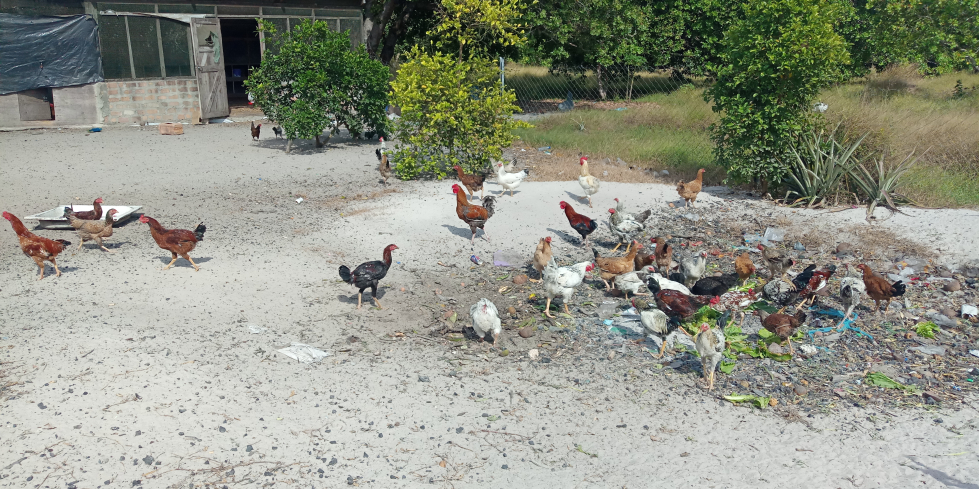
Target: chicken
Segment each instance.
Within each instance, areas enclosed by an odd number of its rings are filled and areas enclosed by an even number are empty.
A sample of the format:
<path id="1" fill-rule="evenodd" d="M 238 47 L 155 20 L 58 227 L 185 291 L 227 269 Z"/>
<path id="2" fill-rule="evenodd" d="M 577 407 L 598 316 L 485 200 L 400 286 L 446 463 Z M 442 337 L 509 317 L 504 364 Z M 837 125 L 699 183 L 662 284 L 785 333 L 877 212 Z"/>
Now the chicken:
<path id="1" fill-rule="evenodd" d="M 387 154 L 382 153 L 381 149 L 376 149 L 375 153 L 379 162 L 379 166 L 378 169 L 383 179 L 383 183 L 386 185 L 388 179 L 391 175 L 392 171 L 391 170 L 389 158 Z"/>
<path id="2" fill-rule="evenodd" d="M 610 290 L 610 286 L 608 280 L 612 280 L 618 275 L 634 271 L 634 259 L 636 254 L 641 247 L 638 243 L 634 242 L 635 246 L 629 254 L 621 257 L 601 257 L 594 248 L 593 252 L 596 264 L 601 271 L 601 277 L 606 286 L 606 290 Z"/>
<path id="3" fill-rule="evenodd" d="M 635 260 L 635 270 L 643 270 L 655 263 L 655 246 L 651 249 L 643 248 L 637 254 Z M 651 238 L 651 243 L 655 244 L 655 238 Z M 654 269 L 649 271 L 655 271 Z"/>
<path id="4" fill-rule="evenodd" d="M 365 289 L 370 288 L 372 297 L 378 308 L 381 309 L 382 307 L 376 295 L 377 288 L 380 280 L 385 277 L 392 262 L 392 251 L 398 249 L 397 245 L 389 244 L 383 251 L 382 261 L 373 261 L 365 262 L 356 267 L 352 272 L 347 266 L 343 265 L 339 266 L 339 276 L 345 282 L 355 286 L 359 289 L 358 296 L 358 309 L 362 308 L 362 294 Z"/>
<path id="5" fill-rule="evenodd" d="M 568 303 L 575 290 L 583 281 L 586 274 L 594 269 L 592 262 L 582 262 L 566 267 L 557 267 L 552 257 L 543 271 L 543 278 L 545 294 L 547 298 L 545 310 L 545 315 L 552 318 L 549 307 L 552 300 L 558 296 L 562 297 L 564 304 L 565 312 L 570 314 Z"/>
<path id="6" fill-rule="evenodd" d="M 634 271 L 614 276 L 614 287 L 623 292 L 628 301 L 630 292 L 635 296 L 648 295 L 638 291 L 643 284 L 643 282 L 638 276 L 637 272 Z"/>
<path id="7" fill-rule="evenodd" d="M 489 334 L 493 339 L 494 347 L 502 330 L 501 323 L 497 308 L 489 299 L 482 298 L 479 302 L 470 307 L 470 316 L 472 320 L 472 327 L 481 340 L 485 340 L 486 335 Z"/>
<path id="8" fill-rule="evenodd" d="M 671 318 L 662 311 L 645 301 L 640 299 L 634 299 L 631 304 L 639 311 L 640 317 L 640 321 L 646 334 L 662 337 L 662 341 L 659 354 L 656 358 L 662 358 L 668 343 L 672 344 L 673 337 L 678 329 L 685 334 L 690 334 L 679 328 L 680 324 L 675 318 Z"/>
<path id="9" fill-rule="evenodd" d="M 722 357 L 725 347 L 725 338 L 722 331 L 718 328 L 712 328 L 705 323 L 700 325 L 700 330 L 695 339 L 696 348 L 701 360 L 703 373 L 708 385 L 708 390 L 712 390 L 714 385 L 715 373 L 716 368 Z"/>
<path id="10" fill-rule="evenodd" d="M 485 174 L 466 174 L 459 165 L 452 166 L 456 171 L 460 181 L 467 190 L 471 198 L 477 189 L 480 191 L 480 199 L 483 198 Z"/>
<path id="11" fill-rule="evenodd" d="M 540 282 L 543 277 L 543 271 L 547 264 L 552 259 L 551 237 L 541 238 L 538 244 L 533 257 L 533 268 L 539 272 L 541 279 L 530 279 L 531 281 Z"/>
<path id="12" fill-rule="evenodd" d="M 695 202 L 702 188 L 704 169 L 699 169 L 695 180 L 688 182 L 681 181 L 677 183 L 677 191 L 680 197 L 684 199 L 685 203 L 685 206 L 695 206 Z"/>
<path id="13" fill-rule="evenodd" d="M 629 244 L 626 251 L 628 253 L 630 249 L 633 238 L 645 229 L 645 225 L 637 220 L 618 218 L 619 214 L 615 209 L 609 208 L 610 217 L 608 222 L 611 233 L 618 238 L 619 242 L 612 251 L 616 251 L 621 245 L 624 242 Z"/>
<path id="14" fill-rule="evenodd" d="M 653 293 L 656 299 L 657 306 L 669 316 L 681 319 L 687 319 L 693 317 L 700 308 L 711 303 L 712 298 L 685 294 L 675 290 L 665 289 L 661 289 L 655 280 L 651 280 L 646 283 L 651 293 Z"/>
<path id="15" fill-rule="evenodd" d="M 89 211 L 85 211 L 75 212 L 73 206 L 71 207 L 71 211 L 78 219 L 85 220 L 98 220 L 102 218 L 102 209 L 101 205 L 103 201 L 101 197 L 95 199 L 93 203 L 93 210 Z"/>
<path id="16" fill-rule="evenodd" d="M 178 255 L 189 261 L 193 266 L 196 272 L 200 270 L 199 266 L 189 257 L 189 252 L 194 250 L 198 242 L 202 241 L 207 227 L 201 222 L 193 231 L 178 229 L 169 230 L 162 227 L 158 221 L 143 214 L 139 219 L 141 223 L 145 223 L 149 224 L 152 236 L 160 248 L 171 252 L 172 256 L 171 262 L 161 270 L 168 270 L 176 262 Z"/>
<path id="17" fill-rule="evenodd" d="M 277 138 L 281 138 L 283 134 L 281 127 L 275 126 L 274 125 L 272 129 L 276 137 Z"/>
<path id="18" fill-rule="evenodd" d="M 789 282 L 777 279 L 770 281 L 763 286 L 763 295 L 775 304 L 781 306 L 786 306 L 795 300 L 798 296 L 797 292 Z"/>
<path id="19" fill-rule="evenodd" d="M 783 342 L 788 342 L 790 352 L 794 353 L 790 339 L 795 333 L 798 328 L 805 322 L 807 315 L 803 309 L 800 307 L 794 316 L 779 313 L 769 314 L 763 311 L 759 312 L 762 324 L 766 330 L 778 336 Z"/>
<path id="20" fill-rule="evenodd" d="M 27 229 L 19 219 L 11 213 L 4 211 L 1 215 L 11 223 L 13 231 L 17 234 L 22 252 L 34 260 L 40 270 L 40 276 L 38 280 L 44 279 L 44 261 L 50 261 L 56 271 L 56 276 L 60 277 L 61 273 L 57 266 L 56 259 L 57 255 L 63 251 L 66 247 L 72 245 L 68 241 L 60 239 L 56 240 L 52 240 L 35 235 L 27 230 Z"/>
<path id="21" fill-rule="evenodd" d="M 590 207 L 592 207 L 591 195 L 597 194 L 600 186 L 600 181 L 589 174 L 588 161 L 588 157 L 581 157 L 579 163 L 581 167 L 580 171 L 580 175 L 578 180 L 580 185 L 584 191 Z"/>
<path id="22" fill-rule="evenodd" d="M 846 309 L 843 319 L 840 324 L 840 326 L 849 318 L 851 313 L 860 302 L 861 298 L 866 292 L 866 287 L 864 283 L 861 279 L 856 277 L 846 276 L 841 279 L 840 284 L 840 298 Z"/>
<path id="23" fill-rule="evenodd" d="M 637 214 L 630 213 L 626 212 L 622 203 L 618 197 L 613 200 L 616 202 L 616 214 L 620 216 L 621 219 L 630 219 L 636 221 L 640 223 L 644 223 L 651 215 L 651 209 L 647 209 L 647 210 Z"/>
<path id="24" fill-rule="evenodd" d="M 691 290 L 695 295 L 714 296 L 720 296 L 726 292 L 738 282 L 738 276 L 735 272 L 718 276 L 705 277 L 698 280 L 694 285 Z"/>
<path id="25" fill-rule="evenodd" d="M 115 209 L 109 209 L 104 220 L 82 220 L 77 218 L 76 215 L 66 210 L 65 216 L 69 221 L 72 227 L 76 229 L 81 242 L 79 245 L 80 250 L 84 242 L 93 240 L 98 244 L 101 249 L 110 253 L 114 253 L 103 245 L 103 239 L 111 237 L 113 233 L 114 215 L 119 212 Z"/>
<path id="26" fill-rule="evenodd" d="M 655 288 L 656 287 L 662 290 L 675 290 L 686 295 L 692 295 L 692 292 L 684 285 L 682 283 L 671 280 L 654 271 L 647 278 L 647 286 L 651 291 L 655 287 L 648 283 L 651 279 L 656 282 Z"/>
<path id="27" fill-rule="evenodd" d="M 560 207 L 565 213 L 570 225 L 582 238 L 583 244 L 587 243 L 587 237 L 597 229 L 597 223 L 591 219 L 574 211 L 573 207 L 565 201 L 560 201 Z"/>
<path id="28" fill-rule="evenodd" d="M 835 273 L 837 266 L 830 264 L 824 269 L 814 271 L 804 287 L 800 292 L 799 295 L 804 298 L 811 297 L 811 304 L 814 303 L 816 297 L 816 293 L 825 288 L 830 278 Z"/>
<path id="29" fill-rule="evenodd" d="M 681 258 L 679 270 L 684 275 L 684 283 L 687 287 L 691 287 L 705 274 L 707 259 L 706 261 L 707 252 L 701 252 L 694 255 Z"/>
<path id="30" fill-rule="evenodd" d="M 881 302 L 885 302 L 884 312 L 886 314 L 890 302 L 893 297 L 903 296 L 906 290 L 906 285 L 900 280 L 891 284 L 883 277 L 875 273 L 865 264 L 861 264 L 856 267 L 863 271 L 863 281 L 867 295 L 876 302 L 875 312 L 879 310 Z"/>
<path id="31" fill-rule="evenodd" d="M 509 190 L 512 198 L 514 190 L 529 176 L 530 170 L 526 168 L 516 173 L 509 173 L 505 171 L 504 164 L 501 162 L 497 162 L 497 183 L 502 186 L 504 190 L 499 194 L 501 195 L 505 193 L 505 191 Z M 517 163 L 514 158 L 511 163 Z"/>
<path id="32" fill-rule="evenodd" d="M 770 279 L 774 279 L 777 276 L 784 279 L 786 272 L 795 262 L 783 252 L 771 247 L 759 244 L 758 249 L 762 251 L 762 256 L 767 266 L 770 273 Z"/>
<path id="33" fill-rule="evenodd" d="M 670 269 L 672 268 L 673 249 L 671 244 L 663 237 L 651 238 L 651 242 L 656 243 L 655 256 L 656 261 L 661 273 L 668 274 Z"/>
<path id="34" fill-rule="evenodd" d="M 484 226 L 487 221 L 494 213 L 496 197 L 490 196 L 486 196 L 483 200 L 483 206 L 469 204 L 468 199 L 462 189 L 458 184 L 453 184 L 452 188 L 457 198 L 457 202 L 456 211 L 459 218 L 468 224 L 472 232 L 471 243 L 473 245 L 477 227 L 484 230 L 484 239 L 489 240 L 485 232 Z"/>
<path id="35" fill-rule="evenodd" d="M 567 91 L 566 100 L 558 104 L 558 109 L 563 112 L 571 111 L 574 107 L 574 103 L 571 91 Z"/>
<path id="36" fill-rule="evenodd" d="M 718 297 L 716 304 L 712 304 L 712 308 L 720 312 L 743 310 L 759 299 L 752 288 L 745 292 L 741 291 L 728 291 Z"/>
<path id="37" fill-rule="evenodd" d="M 806 287 L 816 270 L 816 264 L 810 264 L 801 272 L 797 275 L 791 279 L 791 281 L 796 290 L 800 290 L 800 291 Z"/>
<path id="38" fill-rule="evenodd" d="M 260 133 L 262 124 L 255 125 L 254 121 L 251 121 L 251 135 L 253 140 L 258 140 L 260 137 Z"/>
<path id="39" fill-rule="evenodd" d="M 744 252 L 735 259 L 735 270 L 742 282 L 746 282 L 749 277 L 756 272 L 756 268 L 748 253 Z"/>

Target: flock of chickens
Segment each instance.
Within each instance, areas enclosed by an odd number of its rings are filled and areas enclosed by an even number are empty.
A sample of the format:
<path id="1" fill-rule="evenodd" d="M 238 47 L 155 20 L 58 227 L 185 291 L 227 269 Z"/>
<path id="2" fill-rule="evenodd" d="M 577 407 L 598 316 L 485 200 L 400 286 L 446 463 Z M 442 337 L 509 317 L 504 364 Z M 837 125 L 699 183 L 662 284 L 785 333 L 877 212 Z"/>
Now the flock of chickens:
<path id="1" fill-rule="evenodd" d="M 531 263 L 540 276 L 532 282 L 542 282 L 546 303 L 543 314 L 551 318 L 551 302 L 558 297 L 562 298 L 565 313 L 570 315 L 569 302 L 575 291 L 595 268 L 607 291 L 618 288 L 637 310 L 645 333 L 662 338 L 659 356 L 663 356 L 666 347 L 675 343 L 677 332 L 691 336 L 681 325 L 693 319 L 704 305 L 722 313 L 715 328 L 705 323 L 693 325 L 696 332 L 693 341 L 700 356 L 708 389 L 713 389 L 714 373 L 726 346 L 723 330 L 738 312 L 743 323 L 748 307 L 762 299 L 752 288 L 738 287 L 756 273 L 756 266 L 747 251 L 734 258 L 734 272 L 706 276 L 708 252 L 676 254 L 668 237 L 652 237 L 650 251 L 634 239 L 645 230 L 651 210 L 638 213 L 627 212 L 622 202 L 616 197 L 616 207 L 609 209 L 608 227 L 619 243 L 611 252 L 626 244 L 624 256 L 602 256 L 593 247 L 594 260 L 558 267 L 552 255 L 551 237 L 540 238 Z M 836 270 L 835 264 L 819 269 L 814 263 L 788 280 L 787 275 L 796 262 L 784 252 L 774 247 L 758 245 L 762 262 L 769 272 L 767 282 L 761 281 L 763 297 L 780 308 L 775 314 L 755 309 L 764 328 L 776 335 L 793 351 L 790 339 L 807 319 L 806 304 L 812 305 L 824 291 Z M 467 174 L 458 165 L 455 169 L 461 184 L 453 184 L 457 216 L 471 228 L 473 244 L 477 229 L 483 229 L 495 211 L 497 196 L 483 196 L 483 185 L 486 175 Z M 891 299 L 905 294 L 905 286 L 901 281 L 891 283 L 864 264 L 855 267 L 863 274 L 859 277 L 845 276 L 840 282 L 839 298 L 846 308 L 845 322 L 865 294 L 886 310 Z M 383 261 L 365 262 L 352 272 L 345 266 L 340 267 L 341 279 L 359 288 L 358 309 L 364 289 L 370 288 L 375 302 L 378 283 L 386 274 L 395 244 L 385 248 Z M 473 331 L 483 340 L 491 336 L 494 345 L 503 330 L 498 308 L 484 297 L 470 308 Z M 575 211 L 569 203 L 562 201 L 560 205 L 571 227 L 581 236 L 583 245 L 588 245 L 588 237 L 599 227 L 596 221 Z M 600 188 L 600 180 L 589 174 L 587 157 L 581 157 L 579 182 L 591 208 L 593 196 Z M 700 170 L 695 181 L 677 183 L 677 192 L 687 205 L 694 205 L 702 186 L 704 170 Z M 506 172 L 503 163 L 496 163 L 498 183 L 511 193 L 529 174 L 528 169 L 517 173 Z M 377 149 L 382 175 L 386 177 L 387 155 Z M 471 204 L 469 200 L 479 189 L 482 206 Z M 792 306 L 797 310 L 793 315 L 784 314 L 785 309 Z M 639 296 L 651 296 L 653 300 L 644 300 Z"/>
<path id="2" fill-rule="evenodd" d="M 64 207 L 64 216 L 76 231 L 80 241 L 79 251 L 86 241 L 94 241 L 102 250 L 113 253 L 103 245 L 103 240 L 113 235 L 114 216 L 119 212 L 115 209 L 108 209 L 103 220 L 102 198 L 98 197 L 93 203 L 93 211 L 74 212 L 71 207 Z M 2 216 L 11 223 L 13 231 L 17 234 L 22 251 L 36 263 L 40 271 L 39 281 L 44 278 L 45 262 L 50 262 L 56 271 L 56 276 L 60 277 L 61 273 L 57 265 L 56 258 L 71 242 L 61 239 L 53 240 L 32 234 L 17 217 L 5 211 Z M 178 229 L 167 230 L 154 219 L 142 214 L 139 220 L 143 223 L 149 224 L 151 235 L 160 248 L 171 252 L 172 260 L 163 270 L 171 268 L 179 255 L 190 262 L 196 271 L 200 271 L 198 265 L 194 263 L 189 254 L 203 238 L 206 228 L 202 222 L 193 231 Z"/>

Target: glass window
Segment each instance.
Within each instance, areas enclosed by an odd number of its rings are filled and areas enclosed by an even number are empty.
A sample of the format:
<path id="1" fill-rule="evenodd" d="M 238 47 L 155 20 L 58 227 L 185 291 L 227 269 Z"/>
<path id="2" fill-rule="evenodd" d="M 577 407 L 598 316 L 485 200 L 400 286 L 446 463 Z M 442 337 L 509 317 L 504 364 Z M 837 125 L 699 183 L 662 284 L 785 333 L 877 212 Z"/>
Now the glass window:
<path id="1" fill-rule="evenodd" d="M 215 14 L 215 6 L 204 6 L 194 4 L 196 5 L 158 5 L 158 13 L 192 13 Z"/>
<path id="2" fill-rule="evenodd" d="M 317 17 L 331 17 L 335 18 L 342 17 L 355 17 L 360 15 L 360 12 L 356 10 L 347 10 L 325 9 L 316 9 L 314 12 Z"/>
<path id="3" fill-rule="evenodd" d="M 265 18 L 264 21 L 273 26 L 278 34 L 288 32 L 287 19 L 283 18 Z M 265 42 L 265 49 L 272 54 L 278 53 L 278 50 L 272 40 L 272 36 L 267 32 L 263 34 Z"/>
<path id="4" fill-rule="evenodd" d="M 294 18 L 290 18 L 288 19 L 289 21 L 290 31 L 294 29 L 298 26 L 305 20 L 309 20 L 310 19 Z"/>
<path id="5" fill-rule="evenodd" d="M 359 45 L 362 39 L 361 30 L 362 23 L 359 19 L 341 18 L 339 21 L 341 32 L 345 31 L 349 31 L 350 38 L 352 47 L 355 47 Z"/>
<path id="6" fill-rule="evenodd" d="M 283 14 L 293 16 L 300 16 L 311 17 L 312 15 L 313 9 L 307 8 L 283 8 Z"/>
<path id="7" fill-rule="evenodd" d="M 135 12 L 150 13 L 155 12 L 153 4 L 138 4 L 116 3 L 103 3 L 99 2 L 97 7 L 101 11 L 111 10 L 115 12 Z"/>
<path id="8" fill-rule="evenodd" d="M 244 7 L 222 6 L 217 6 L 217 15 L 250 15 L 259 16 L 259 7 Z"/>
<path id="9" fill-rule="evenodd" d="M 136 78 L 162 77 L 156 18 L 143 17 L 129 17 L 128 20 L 133 63 Z"/>
<path id="10" fill-rule="evenodd" d="M 100 16 L 98 23 L 103 70 L 103 76 L 107 79 L 132 78 L 132 74 L 130 64 L 128 42 L 124 17 L 118 16 Z"/>
<path id="11" fill-rule="evenodd" d="M 194 74 L 191 65 L 189 46 L 189 25 L 179 22 L 160 18 L 160 25 L 163 47 L 164 59 L 167 77 L 191 76 Z"/>

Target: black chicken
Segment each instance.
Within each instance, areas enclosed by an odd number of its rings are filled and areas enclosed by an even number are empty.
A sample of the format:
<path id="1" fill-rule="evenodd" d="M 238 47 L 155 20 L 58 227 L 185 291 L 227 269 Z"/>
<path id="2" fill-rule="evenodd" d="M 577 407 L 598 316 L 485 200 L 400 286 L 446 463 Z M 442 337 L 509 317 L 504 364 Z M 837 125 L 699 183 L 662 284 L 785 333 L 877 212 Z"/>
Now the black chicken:
<path id="1" fill-rule="evenodd" d="M 816 264 L 811 264 L 805 268 L 802 272 L 797 275 L 792 279 L 792 283 L 795 287 L 796 290 L 801 290 L 805 288 L 808 284 L 814 273 L 816 268 Z"/>
<path id="2" fill-rule="evenodd" d="M 724 274 L 720 276 L 703 277 L 695 283 L 691 290 L 692 294 L 708 296 L 719 296 L 726 292 L 738 282 L 739 278 L 736 273 Z"/>
<path id="3" fill-rule="evenodd" d="M 281 138 L 283 134 L 283 130 L 279 127 L 274 125 L 272 129 L 276 137 L 277 138 Z"/>
<path id="4" fill-rule="evenodd" d="M 672 281 L 676 282 L 680 284 L 684 284 L 685 280 L 685 276 L 681 273 L 677 272 L 670 272 L 667 278 Z"/>
<path id="5" fill-rule="evenodd" d="M 377 288 L 380 280 L 384 278 L 392 262 L 392 251 L 399 248 L 395 245 L 390 243 L 383 251 L 383 261 L 372 261 L 363 263 L 351 272 L 347 266 L 343 265 L 339 266 L 339 274 L 342 280 L 359 288 L 358 301 L 358 309 L 360 309 L 362 304 L 362 293 L 368 286 L 371 290 L 372 297 L 378 308 L 382 308 L 380 303 L 376 296 Z"/>

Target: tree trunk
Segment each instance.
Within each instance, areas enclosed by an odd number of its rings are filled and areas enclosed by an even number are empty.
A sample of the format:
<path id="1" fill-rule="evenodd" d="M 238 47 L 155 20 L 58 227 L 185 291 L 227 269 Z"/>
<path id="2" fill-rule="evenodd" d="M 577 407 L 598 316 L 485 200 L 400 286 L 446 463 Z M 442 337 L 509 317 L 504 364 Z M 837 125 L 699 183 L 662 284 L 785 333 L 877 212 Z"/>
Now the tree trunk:
<path id="1" fill-rule="evenodd" d="M 383 45 L 380 55 L 380 60 L 385 64 L 389 64 L 394 55 L 398 40 L 406 33 L 411 14 L 417 5 L 418 1 L 411 1 L 406 4 L 398 15 L 393 26 L 388 31 L 387 35 L 385 36 Z"/>
<path id="2" fill-rule="evenodd" d="M 598 86 L 599 94 L 602 100 L 606 100 L 606 91 L 604 87 L 602 76 L 602 65 L 599 64 L 597 67 L 596 72 L 598 82 Z"/>
<path id="3" fill-rule="evenodd" d="M 287 139 L 287 145 L 285 149 L 285 152 L 288 153 L 292 150 L 291 149 L 293 143 L 293 139 L 289 138 L 291 139 Z"/>
<path id="4" fill-rule="evenodd" d="M 320 148 L 323 147 L 323 144 L 320 140 L 320 136 L 318 135 L 316 136 L 315 137 L 315 146 L 316 148 Z"/>
<path id="5" fill-rule="evenodd" d="M 632 73 L 632 69 L 631 66 L 628 70 L 629 83 L 627 91 L 626 98 L 627 100 L 631 101 L 633 88 L 634 78 Z"/>
<path id="6" fill-rule="evenodd" d="M 384 6 L 379 19 L 372 21 L 371 31 L 368 36 L 366 48 L 371 57 L 377 58 L 379 45 L 381 40 L 386 26 L 394 10 L 396 0 L 385 0 Z M 365 15 L 370 15 L 369 10 Z"/>

